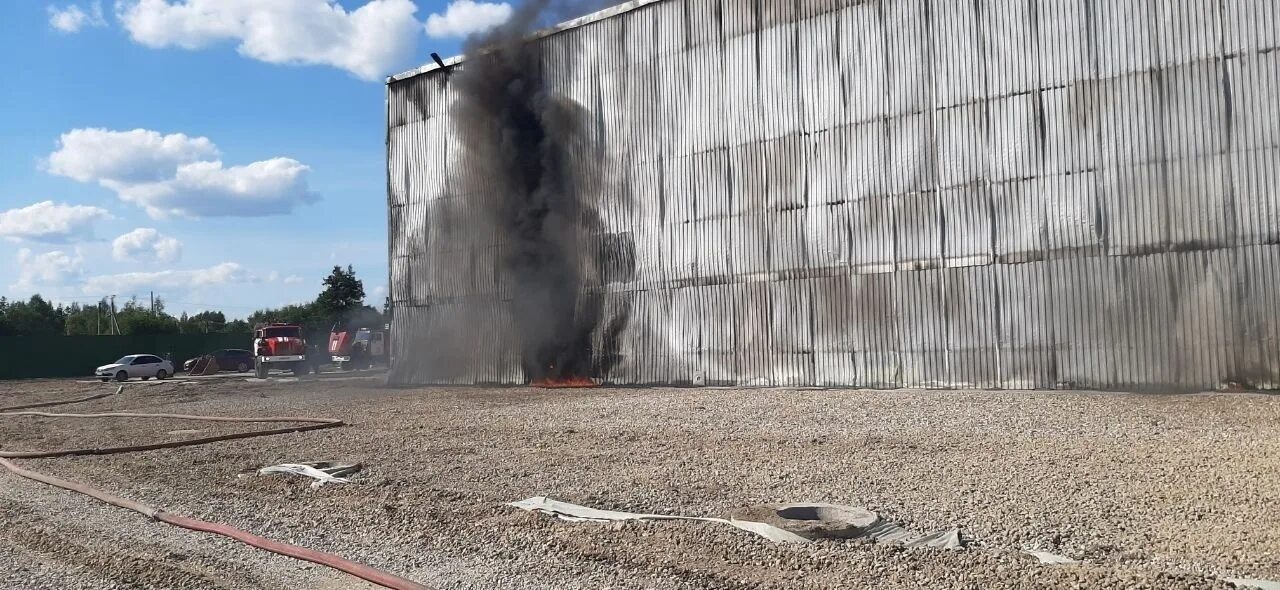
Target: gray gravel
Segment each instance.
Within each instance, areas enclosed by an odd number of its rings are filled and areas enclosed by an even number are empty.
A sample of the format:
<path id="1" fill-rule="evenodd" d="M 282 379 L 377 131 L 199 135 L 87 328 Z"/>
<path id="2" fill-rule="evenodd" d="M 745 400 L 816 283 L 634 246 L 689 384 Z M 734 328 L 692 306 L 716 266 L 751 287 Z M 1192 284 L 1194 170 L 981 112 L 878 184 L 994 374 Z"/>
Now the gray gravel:
<path id="1" fill-rule="evenodd" d="M 59 409 L 70 413 L 121 410 L 250 416 L 290 414 L 341 418 L 353 424 L 346 428 L 117 456 L 22 461 L 25 466 L 84 482 L 176 512 L 239 526 L 259 534 L 345 555 L 440 588 L 917 588 L 1226 588 L 1217 576 L 1280 578 L 1280 398 L 1242 393 L 1168 396 L 1085 393 L 687 389 L 600 389 L 585 391 L 456 388 L 386 389 L 371 380 L 308 379 L 283 383 L 222 378 L 185 386 L 134 386 L 118 396 Z M 77 496 L 0 473 L 0 573 L 4 588 L 363 588 L 349 577 L 208 536 L 175 529 Z M 918 531 L 960 526 L 970 548 L 954 552 L 837 542 L 781 547 L 728 527 L 695 523 L 571 524 L 501 506 L 534 495 L 616 510 L 722 516 L 753 504 L 813 501 L 865 506 Z M 0 418 L 0 445 L 11 450 L 113 444 L 189 436 L 169 432 L 229 427 L 166 421 L 109 422 Z M 251 475 L 263 465 L 317 459 L 357 460 L 368 465 L 355 484 L 311 490 L 306 479 Z M 0 383 L 0 406 L 84 395 L 108 386 L 55 381 Z M 1041 566 L 1024 549 L 1049 550 L 1084 562 L 1078 566 Z"/>

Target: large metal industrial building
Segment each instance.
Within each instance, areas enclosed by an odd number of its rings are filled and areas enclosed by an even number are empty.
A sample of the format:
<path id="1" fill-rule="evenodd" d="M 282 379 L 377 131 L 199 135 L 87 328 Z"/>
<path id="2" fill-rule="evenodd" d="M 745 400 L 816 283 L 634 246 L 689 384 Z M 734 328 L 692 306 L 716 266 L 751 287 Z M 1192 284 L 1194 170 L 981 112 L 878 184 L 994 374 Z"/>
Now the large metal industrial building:
<path id="1" fill-rule="evenodd" d="M 595 352 L 612 357 L 594 377 L 606 383 L 875 387 L 1071 388 L 1181 390 L 1235 386 L 1280 388 L 1280 50 L 1280 2 L 1267 0 L 635 0 L 536 34 L 555 91 L 590 114 L 599 142 L 587 153 L 601 168 L 598 280 L 583 288 L 603 301 Z M 514 297 L 495 261 L 501 242 L 467 235 L 468 199 L 453 183 L 468 167 L 450 119 L 455 60 L 395 76 L 388 81 L 388 184 L 394 380 L 404 383 L 525 383 L 506 311 Z"/>

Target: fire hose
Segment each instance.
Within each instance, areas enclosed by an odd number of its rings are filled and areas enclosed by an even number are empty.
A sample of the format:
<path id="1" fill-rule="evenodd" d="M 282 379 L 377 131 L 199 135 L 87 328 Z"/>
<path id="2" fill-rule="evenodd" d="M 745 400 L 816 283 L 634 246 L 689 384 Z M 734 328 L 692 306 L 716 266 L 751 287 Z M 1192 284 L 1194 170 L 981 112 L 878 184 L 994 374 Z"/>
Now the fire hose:
<path id="1" fill-rule="evenodd" d="M 88 414 L 64 414 L 15 410 L 71 404 L 107 397 L 115 394 L 105 393 L 78 399 L 0 408 L 0 416 L 33 416 L 51 418 L 101 419 L 108 418 L 159 418 L 215 422 L 255 423 L 282 422 L 302 423 L 298 426 L 213 436 L 179 441 L 105 448 L 85 448 L 50 451 L 0 451 L 0 466 L 18 476 L 89 496 L 106 503 L 142 514 L 152 519 L 186 529 L 225 536 L 255 548 L 326 566 L 392 590 L 425 590 L 425 586 L 393 574 L 328 553 L 268 539 L 230 526 L 177 515 L 76 482 L 21 468 L 9 459 L 58 457 L 84 455 L 104 455 L 192 446 L 222 441 L 338 427 L 345 425 L 341 420 L 299 417 L 273 417 L 247 418 L 123 412 Z"/>

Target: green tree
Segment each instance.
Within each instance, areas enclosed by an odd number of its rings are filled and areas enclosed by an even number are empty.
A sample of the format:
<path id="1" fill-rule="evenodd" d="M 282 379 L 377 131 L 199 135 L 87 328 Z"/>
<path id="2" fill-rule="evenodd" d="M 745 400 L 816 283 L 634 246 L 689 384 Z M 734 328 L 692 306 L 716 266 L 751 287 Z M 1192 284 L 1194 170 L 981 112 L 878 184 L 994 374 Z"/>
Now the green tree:
<path id="1" fill-rule="evenodd" d="M 31 296 L 28 301 L 8 303 L 4 313 L 8 331 L 15 335 L 64 334 L 65 310 L 59 306 L 55 307 L 37 294 Z"/>
<path id="2" fill-rule="evenodd" d="M 356 277 L 352 266 L 348 265 L 344 270 L 341 266 L 334 266 L 330 274 L 323 281 L 325 287 L 314 302 L 290 305 L 277 309 L 264 309 L 256 311 L 247 318 L 250 324 L 274 322 L 302 325 L 312 340 L 328 332 L 331 327 L 340 323 L 372 328 L 381 326 L 385 317 L 375 308 L 364 304 L 365 294 L 362 281 Z"/>
<path id="3" fill-rule="evenodd" d="M 183 317 L 179 319 L 182 333 L 216 333 L 222 331 L 227 322 L 225 315 L 219 311 L 203 311 L 187 318 L 185 312 Z"/>
<path id="4" fill-rule="evenodd" d="M 140 305 L 136 298 L 132 298 L 117 312 L 116 317 L 122 333 L 128 335 L 179 334 L 181 330 L 177 319 L 160 311 L 152 312 L 153 307 Z M 163 310 L 163 302 L 158 299 L 154 309 Z"/>
<path id="5" fill-rule="evenodd" d="M 223 325 L 227 321 L 224 313 L 219 311 L 203 311 L 196 314 L 190 318 L 191 321 L 202 322 L 207 322 L 210 324 Z"/>
<path id="6" fill-rule="evenodd" d="M 315 321 L 314 304 L 302 304 L 288 305 L 278 309 L 270 309 L 258 310 L 249 316 L 249 323 L 253 324 L 266 323 L 282 323 L 295 324 L 307 326 Z"/>
<path id="7" fill-rule="evenodd" d="M 363 305 L 365 294 L 362 282 L 356 277 L 352 266 L 348 265 L 345 271 L 339 266 L 334 266 L 329 276 L 322 281 L 326 288 L 319 294 L 315 302 L 316 311 L 327 319 L 336 320 L 347 317 L 351 313 L 360 309 Z"/>
<path id="8" fill-rule="evenodd" d="M 7 311 L 9 304 L 6 297 L 0 297 L 0 336 L 5 336 L 12 335 L 13 331 L 11 326 L 7 317 Z"/>
<path id="9" fill-rule="evenodd" d="M 122 333 L 128 335 L 178 334 L 181 330 L 175 318 L 165 315 L 155 315 L 143 312 L 122 312 L 117 314 L 117 319 Z"/>
<path id="10" fill-rule="evenodd" d="M 361 308 L 348 312 L 342 321 L 349 328 L 358 329 L 363 328 L 376 329 L 381 327 L 384 320 L 383 315 L 376 308 L 369 306 L 361 306 Z"/>
<path id="11" fill-rule="evenodd" d="M 83 306 L 78 303 L 74 303 L 66 309 L 65 328 L 65 335 L 97 335 L 100 325 L 101 311 L 106 305 L 105 300 L 92 306 L 85 305 Z"/>

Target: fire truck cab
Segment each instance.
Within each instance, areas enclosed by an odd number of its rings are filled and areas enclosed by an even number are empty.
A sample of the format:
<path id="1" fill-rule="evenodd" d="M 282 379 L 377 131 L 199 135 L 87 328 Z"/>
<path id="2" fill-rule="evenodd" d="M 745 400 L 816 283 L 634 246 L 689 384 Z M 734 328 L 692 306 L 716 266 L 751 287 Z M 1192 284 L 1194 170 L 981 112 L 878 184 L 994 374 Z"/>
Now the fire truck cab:
<path id="1" fill-rule="evenodd" d="M 330 335 L 329 346 L 332 361 L 341 369 L 366 369 L 377 363 L 387 363 L 387 350 L 384 331 L 362 328 L 355 330 L 340 324 L 335 325 Z"/>
<path id="2" fill-rule="evenodd" d="M 287 324 L 274 323 L 255 326 L 253 342 L 255 373 L 258 378 L 265 378 L 271 369 L 283 369 L 290 370 L 296 375 L 303 375 L 310 371 L 307 361 L 307 346 L 300 326 Z"/>

